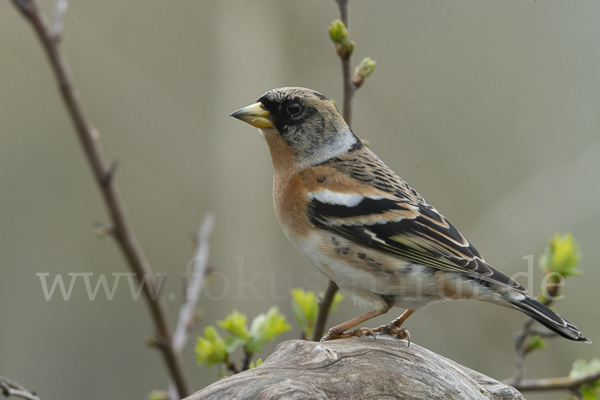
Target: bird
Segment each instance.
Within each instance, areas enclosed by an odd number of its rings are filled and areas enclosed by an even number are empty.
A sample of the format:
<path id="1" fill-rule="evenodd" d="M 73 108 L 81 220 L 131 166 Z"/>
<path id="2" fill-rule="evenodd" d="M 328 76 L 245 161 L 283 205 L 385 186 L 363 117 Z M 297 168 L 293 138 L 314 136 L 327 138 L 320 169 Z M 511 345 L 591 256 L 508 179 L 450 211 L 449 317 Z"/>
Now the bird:
<path id="1" fill-rule="evenodd" d="M 322 341 L 385 334 L 392 334 L 410 342 L 410 334 L 402 325 L 414 312 L 432 303 L 458 299 L 473 299 L 517 309 L 564 338 L 579 342 L 592 343 L 577 327 L 528 295 L 526 288 L 508 276 L 490 266 L 471 243 L 440 213 L 417 192 L 395 173 L 354 134 L 331 101 L 319 92 L 302 87 L 283 87 L 266 92 L 253 104 L 233 112 L 231 116 L 258 128 L 268 144 L 273 165 L 273 199 L 276 215 L 285 235 L 306 259 L 354 299 L 372 306 L 372 310 L 328 330 Z M 374 328 L 356 327 L 377 316 L 387 313 L 393 306 L 406 310 L 389 324 Z"/>

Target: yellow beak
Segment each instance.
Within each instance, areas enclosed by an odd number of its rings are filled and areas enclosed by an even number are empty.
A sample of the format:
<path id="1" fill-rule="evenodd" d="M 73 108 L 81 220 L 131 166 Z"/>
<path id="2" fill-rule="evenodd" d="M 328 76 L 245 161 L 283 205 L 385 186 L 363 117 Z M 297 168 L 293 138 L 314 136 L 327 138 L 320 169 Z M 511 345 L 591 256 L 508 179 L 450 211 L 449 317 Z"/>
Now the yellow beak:
<path id="1" fill-rule="evenodd" d="M 233 112 L 230 116 L 234 117 L 258 128 L 273 128 L 274 126 L 270 118 L 270 114 L 264 107 L 260 102 L 258 102 Z"/>

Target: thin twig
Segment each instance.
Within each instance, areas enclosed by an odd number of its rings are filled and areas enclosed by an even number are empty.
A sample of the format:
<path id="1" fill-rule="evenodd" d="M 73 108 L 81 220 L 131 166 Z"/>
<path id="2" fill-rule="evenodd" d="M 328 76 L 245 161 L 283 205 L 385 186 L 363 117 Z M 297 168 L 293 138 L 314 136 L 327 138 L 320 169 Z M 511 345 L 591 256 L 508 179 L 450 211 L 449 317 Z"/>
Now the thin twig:
<path id="1" fill-rule="evenodd" d="M 574 390 L 580 387 L 581 385 L 595 381 L 600 379 L 600 371 L 591 373 L 582 377 L 575 378 L 571 377 L 550 378 L 540 379 L 529 379 L 523 380 L 517 384 L 513 384 L 509 381 L 504 381 L 503 383 L 509 384 L 516 388 L 517 390 L 522 391 L 545 390 L 561 390 L 563 389 Z"/>
<path id="2" fill-rule="evenodd" d="M 193 325 L 196 306 L 203 286 L 204 279 L 208 270 L 209 246 L 209 238 L 214 227 L 215 220 L 213 214 L 207 214 L 198 232 L 196 253 L 194 257 L 193 268 L 191 279 L 186 289 L 184 300 L 180 308 L 178 322 L 173 337 L 173 347 L 176 352 L 180 354 L 188 339 L 191 325 Z M 176 387 L 173 382 L 169 379 L 168 388 L 169 399 L 176 399 Z"/>
<path id="3" fill-rule="evenodd" d="M 245 371 L 249 369 L 251 361 L 252 353 L 248 352 L 246 348 L 244 346 L 244 359 L 243 359 L 241 371 Z"/>
<path id="4" fill-rule="evenodd" d="M 521 383 L 525 375 L 525 358 L 530 351 L 527 349 L 528 339 L 534 334 L 546 337 L 552 337 L 557 336 L 552 333 L 550 334 L 541 332 L 538 330 L 533 328 L 535 320 L 529 318 L 524 324 L 522 328 L 515 336 L 515 344 L 514 346 L 516 354 L 515 365 L 515 371 L 513 377 L 510 379 L 511 385 L 515 387 Z M 558 286 L 549 285 L 546 289 L 549 294 L 548 298 L 545 298 L 542 303 L 546 306 L 548 306 L 554 301 L 552 300 L 558 293 Z"/>
<path id="5" fill-rule="evenodd" d="M 533 335 L 539 336 L 543 338 L 553 338 L 558 337 L 558 334 L 552 331 L 543 328 L 541 329 L 530 328 L 530 334 Z"/>
<path id="6" fill-rule="evenodd" d="M 525 374 L 525 368 L 524 359 L 527 353 L 526 348 L 527 341 L 531 333 L 532 326 L 535 321 L 532 319 L 528 319 L 524 324 L 521 330 L 516 334 L 515 339 L 515 345 L 514 345 L 516 354 L 515 367 L 515 371 L 513 377 L 511 381 L 514 385 L 519 383 L 523 378 Z"/>
<path id="7" fill-rule="evenodd" d="M 227 367 L 227 370 L 231 371 L 233 374 L 237 374 L 241 372 L 236 366 L 235 364 L 228 359 L 228 355 L 225 356 L 225 360 L 224 362 Z"/>
<path id="8" fill-rule="evenodd" d="M 55 38 L 60 38 L 63 30 L 65 17 L 68 6 L 68 0 L 56 0 L 54 11 L 54 18 L 52 26 L 52 33 Z"/>
<path id="9" fill-rule="evenodd" d="M 29 400 L 41 400 L 34 392 L 31 392 L 16 382 L 0 376 L 0 387 L 2 394 L 6 397 L 18 397 Z"/>
<path id="10" fill-rule="evenodd" d="M 329 281 L 328 287 L 319 305 L 318 317 L 313 331 L 312 341 L 319 341 L 323 336 L 324 331 L 328 316 L 336 293 L 339 289 L 337 285 L 334 281 Z"/>
<path id="11" fill-rule="evenodd" d="M 156 293 L 156 279 L 125 217 L 124 208 L 113 179 L 111 168 L 105 160 L 98 138 L 98 133 L 92 126 L 87 116 L 81 99 L 74 83 L 58 39 L 53 33 L 46 17 L 36 0 L 13 0 L 14 3 L 32 25 L 48 57 L 63 98 L 79 139 L 111 218 L 113 229 L 113 236 L 121 249 L 130 268 L 135 272 L 138 282 L 143 282 L 145 276 L 149 285 L 143 285 L 143 292 L 151 311 L 156 331 L 156 343 L 163 343 L 159 346 L 171 378 L 175 382 L 180 399 L 186 397 L 190 392 L 181 356 L 175 352 L 172 343 L 172 335 L 165 301 L 162 295 L 153 300 L 153 293 Z"/>
<path id="12" fill-rule="evenodd" d="M 342 115 L 348 126 L 351 127 L 352 111 L 353 100 L 356 91 L 356 87 L 352 80 L 351 53 L 344 57 L 340 57 L 342 66 L 343 80 L 343 106 Z M 319 311 L 312 338 L 313 341 L 318 341 L 322 338 L 325 328 L 326 323 L 334 297 L 339 288 L 335 282 L 329 280 L 329 285 L 319 306 Z M 340 11 L 341 20 L 349 32 L 349 4 L 348 0 L 336 0 Z"/>
<path id="13" fill-rule="evenodd" d="M 241 372 L 242 371 L 238 370 L 236 366 L 231 362 L 230 361 L 227 365 L 227 369 L 233 373 L 233 374 L 237 374 Z"/>
<path id="14" fill-rule="evenodd" d="M 356 91 L 356 87 L 352 81 L 351 54 L 346 57 L 341 57 L 343 77 L 343 116 L 349 127 L 351 127 L 352 111 L 353 100 Z M 349 7 L 348 0 L 336 0 L 340 9 L 341 20 L 350 32 L 349 21 Z"/>
<path id="15" fill-rule="evenodd" d="M 188 338 L 189 328 L 192 325 L 196 307 L 208 268 L 209 244 L 209 238 L 214 227 L 215 220 L 213 214 L 208 214 L 205 218 L 199 230 L 197 244 L 197 249 L 194 258 L 194 266 L 191 279 L 186 291 L 185 299 L 180 309 L 178 322 L 173 337 L 173 346 L 176 352 L 181 352 Z"/>

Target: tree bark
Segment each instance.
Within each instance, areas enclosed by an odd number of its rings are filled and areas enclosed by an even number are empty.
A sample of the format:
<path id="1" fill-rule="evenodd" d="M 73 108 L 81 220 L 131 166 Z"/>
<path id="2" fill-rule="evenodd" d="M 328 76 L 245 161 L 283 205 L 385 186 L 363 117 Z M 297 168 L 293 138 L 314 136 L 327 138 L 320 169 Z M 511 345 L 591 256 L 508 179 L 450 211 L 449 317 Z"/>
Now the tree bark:
<path id="1" fill-rule="evenodd" d="M 415 344 L 408 346 L 406 341 L 379 335 L 375 341 L 372 337 L 356 338 L 320 343 L 296 340 L 281 343 L 261 366 L 219 381 L 190 396 L 185 400 L 272 399 L 341 399 L 347 400 L 370 399 L 504 399 L 525 399 L 517 390 L 432 352 Z"/>

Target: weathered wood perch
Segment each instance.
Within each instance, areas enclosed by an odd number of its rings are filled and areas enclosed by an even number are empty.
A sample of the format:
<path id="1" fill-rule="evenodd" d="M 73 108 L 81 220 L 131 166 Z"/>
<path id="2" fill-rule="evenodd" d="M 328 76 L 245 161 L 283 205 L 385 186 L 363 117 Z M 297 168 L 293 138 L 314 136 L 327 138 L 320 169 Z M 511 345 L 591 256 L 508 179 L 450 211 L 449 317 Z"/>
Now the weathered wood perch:
<path id="1" fill-rule="evenodd" d="M 281 343 L 262 365 L 217 382 L 190 396 L 185 400 L 225 400 L 232 399 L 259 400 L 332 399 L 354 400 L 363 399 L 504 399 L 525 399 L 516 389 L 454 362 L 413 343 L 407 349 L 407 341 L 379 335 L 376 341 L 369 337 L 347 339 L 321 343 L 294 340 Z"/>

